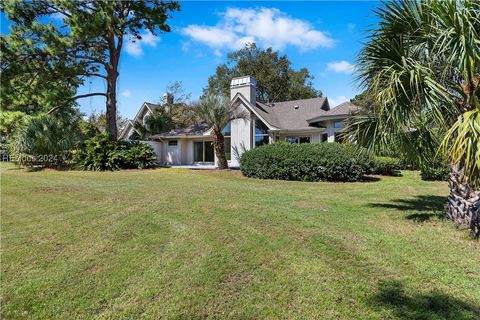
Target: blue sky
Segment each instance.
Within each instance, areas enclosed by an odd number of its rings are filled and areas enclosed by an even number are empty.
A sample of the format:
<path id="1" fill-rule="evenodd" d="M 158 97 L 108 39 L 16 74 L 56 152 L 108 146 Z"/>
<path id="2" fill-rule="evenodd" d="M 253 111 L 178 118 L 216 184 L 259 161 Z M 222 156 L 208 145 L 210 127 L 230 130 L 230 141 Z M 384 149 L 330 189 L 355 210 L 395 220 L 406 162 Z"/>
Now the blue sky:
<path id="1" fill-rule="evenodd" d="M 134 44 L 127 44 L 121 58 L 118 91 L 119 111 L 122 116 L 132 118 L 144 101 L 158 102 L 169 83 L 181 80 L 187 92 L 191 92 L 193 100 L 198 98 L 209 77 L 218 65 L 226 61 L 227 54 L 243 46 L 245 42 L 254 41 L 261 47 L 271 46 L 288 56 L 296 70 L 306 66 L 315 78 L 314 85 L 324 93 L 334 105 L 354 96 L 358 91 L 353 72 L 355 58 L 370 28 L 375 24 L 376 19 L 372 11 L 379 4 L 373 1 L 331 2 L 274 2 L 270 1 L 252 2 L 241 1 L 233 2 L 190 2 L 181 2 L 182 10 L 173 14 L 173 19 L 169 21 L 173 32 L 162 34 L 157 37 L 147 34 L 142 41 Z M 81 111 L 88 114 L 105 110 L 105 103 L 101 97 L 79 100 Z M 88 79 L 79 92 L 84 93 L 104 90 L 105 85 L 102 81 L 94 79 L 91 83 Z M 2 34 L 6 31 L 6 21 L 2 18 Z"/>

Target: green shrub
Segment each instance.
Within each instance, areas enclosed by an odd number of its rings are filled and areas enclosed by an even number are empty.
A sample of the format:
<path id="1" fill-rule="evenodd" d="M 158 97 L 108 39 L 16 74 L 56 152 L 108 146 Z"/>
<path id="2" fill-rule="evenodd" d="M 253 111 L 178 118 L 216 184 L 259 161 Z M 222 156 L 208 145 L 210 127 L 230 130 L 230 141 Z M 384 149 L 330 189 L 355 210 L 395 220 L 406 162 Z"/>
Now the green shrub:
<path id="1" fill-rule="evenodd" d="M 86 170 L 100 171 L 107 170 L 115 170 L 127 168 L 145 168 L 154 165 L 156 160 L 156 156 L 150 146 L 139 142 L 124 142 L 111 140 L 106 134 L 99 134 L 94 137 L 85 141 L 84 148 L 73 151 L 73 162 L 77 164 L 81 169 Z"/>
<path id="2" fill-rule="evenodd" d="M 73 119 L 69 122 L 47 115 L 41 115 L 30 119 L 25 126 L 17 128 L 12 138 L 9 142 L 10 146 L 10 155 L 13 162 L 26 166 L 39 166 L 52 167 L 60 165 L 64 163 L 65 157 L 69 150 L 73 148 L 78 141 L 79 131 L 77 124 Z"/>
<path id="3" fill-rule="evenodd" d="M 105 134 L 99 134 L 90 139 L 86 140 L 85 143 L 84 148 L 73 152 L 74 156 L 74 160 L 82 169 L 87 170 L 99 171 L 108 170 L 118 170 L 124 161 L 124 151 L 117 142 L 112 140 Z"/>
<path id="4" fill-rule="evenodd" d="M 431 181 L 447 181 L 449 177 L 450 171 L 450 169 L 446 161 L 435 161 L 432 163 L 423 165 L 422 169 L 421 170 L 421 178 L 422 180 Z"/>
<path id="5" fill-rule="evenodd" d="M 381 175 L 391 176 L 395 176 L 399 175 L 399 171 L 401 168 L 401 163 L 400 159 L 389 157 L 375 157 L 373 161 L 373 167 L 371 173 Z"/>
<path id="6" fill-rule="evenodd" d="M 153 166 L 157 161 L 156 155 L 150 146 L 144 143 L 134 141 L 128 143 L 126 152 L 125 153 L 125 166 L 131 168 L 136 168 L 141 169 Z"/>
<path id="7" fill-rule="evenodd" d="M 242 172 L 245 176 L 266 179 L 293 180 L 306 181 L 358 181 L 366 172 L 370 164 L 370 157 L 365 153 L 359 151 L 358 147 L 349 144 L 331 143 L 305 144 L 293 144 L 282 142 L 259 147 L 243 153 L 240 162 L 240 167 Z"/>

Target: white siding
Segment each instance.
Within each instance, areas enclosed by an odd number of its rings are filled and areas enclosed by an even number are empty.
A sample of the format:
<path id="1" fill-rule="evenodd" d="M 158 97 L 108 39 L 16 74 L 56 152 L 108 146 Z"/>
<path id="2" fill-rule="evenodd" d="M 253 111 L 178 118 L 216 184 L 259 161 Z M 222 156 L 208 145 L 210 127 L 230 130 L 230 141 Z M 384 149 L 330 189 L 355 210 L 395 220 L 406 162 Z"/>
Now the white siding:
<path id="1" fill-rule="evenodd" d="M 180 165 L 181 163 L 181 147 L 182 143 L 180 139 L 177 140 L 177 144 L 176 146 L 172 146 L 168 145 L 168 141 L 167 140 L 165 144 L 166 146 L 166 151 L 165 160 L 166 164 L 173 165 Z M 171 141 L 174 139 L 170 140 Z"/>
<path id="2" fill-rule="evenodd" d="M 230 166 L 239 166 L 239 162 L 240 158 L 244 151 L 252 149 L 252 126 L 251 115 L 247 118 L 243 119 L 236 119 L 231 122 L 231 152 L 232 156 L 231 157 Z M 247 108 L 241 105 L 242 110 L 247 113 Z"/>

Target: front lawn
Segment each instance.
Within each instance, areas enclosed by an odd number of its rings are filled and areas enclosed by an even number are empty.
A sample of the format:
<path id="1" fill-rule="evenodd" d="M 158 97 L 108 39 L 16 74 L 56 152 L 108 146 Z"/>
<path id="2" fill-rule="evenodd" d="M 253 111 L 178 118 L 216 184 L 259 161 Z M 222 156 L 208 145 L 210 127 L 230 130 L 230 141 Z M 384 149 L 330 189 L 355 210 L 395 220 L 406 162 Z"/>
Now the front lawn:
<path id="1" fill-rule="evenodd" d="M 402 177 L 383 177 L 378 181 L 359 183 L 312 183 L 259 180 L 242 177 L 239 172 L 194 171 L 175 169 L 111 172 L 25 172 L 2 162 L 1 175 L 1 319 L 130 318 L 168 318 L 195 319 L 204 318 L 265 319 L 478 319 L 480 314 L 480 243 L 469 238 L 468 231 L 460 231 L 439 217 L 448 191 L 446 183 L 422 182 L 416 173 L 404 172 Z"/>

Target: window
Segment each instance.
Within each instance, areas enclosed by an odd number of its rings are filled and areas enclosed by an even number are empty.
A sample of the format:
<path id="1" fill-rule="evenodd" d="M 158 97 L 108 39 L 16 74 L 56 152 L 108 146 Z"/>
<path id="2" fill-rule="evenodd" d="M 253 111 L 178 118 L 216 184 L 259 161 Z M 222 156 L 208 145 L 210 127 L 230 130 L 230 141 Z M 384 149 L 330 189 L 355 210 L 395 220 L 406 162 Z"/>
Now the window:
<path id="1" fill-rule="evenodd" d="M 225 156 L 227 160 L 231 160 L 231 123 L 229 122 L 222 131 L 224 138 Z"/>
<path id="2" fill-rule="evenodd" d="M 268 129 L 260 120 L 256 119 L 255 122 L 255 147 L 258 147 L 262 145 L 270 143 L 269 142 Z"/>
<path id="3" fill-rule="evenodd" d="M 310 143 L 310 137 L 300 137 L 300 139 L 299 143 Z"/>
<path id="4" fill-rule="evenodd" d="M 210 141 L 200 141 L 198 142 L 194 142 L 194 162 L 214 162 L 214 152 L 213 143 Z"/>
<path id="5" fill-rule="evenodd" d="M 342 121 L 335 121 L 334 123 L 334 127 L 336 128 L 340 128 L 344 126 L 344 122 Z"/>
<path id="6" fill-rule="evenodd" d="M 321 141 L 323 142 L 327 142 L 328 140 L 328 134 L 324 133 L 326 134 L 322 134 L 321 137 Z"/>
<path id="7" fill-rule="evenodd" d="M 292 143 L 310 143 L 310 137 L 308 136 L 298 137 L 300 136 L 289 136 L 286 138 L 287 142 Z"/>
<path id="8" fill-rule="evenodd" d="M 168 146 L 177 146 L 178 142 L 177 140 L 172 140 L 168 141 Z"/>

